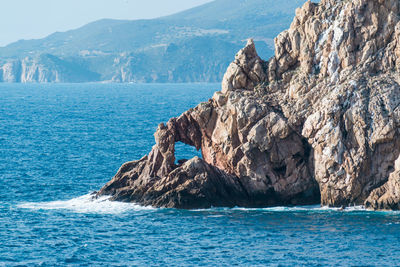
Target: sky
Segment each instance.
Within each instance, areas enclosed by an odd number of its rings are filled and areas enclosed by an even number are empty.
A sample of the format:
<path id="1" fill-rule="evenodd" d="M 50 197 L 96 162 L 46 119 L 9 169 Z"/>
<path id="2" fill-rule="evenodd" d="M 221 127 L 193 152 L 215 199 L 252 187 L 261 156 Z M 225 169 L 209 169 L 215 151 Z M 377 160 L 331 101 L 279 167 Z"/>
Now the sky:
<path id="1" fill-rule="evenodd" d="M 0 14 L 0 46 L 4 46 L 12 42 L 23 39 L 33 39 L 42 38 L 56 31 L 64 31 L 76 28 L 93 21 L 104 18 L 121 19 L 141 19 L 154 18 L 171 14 L 212 1 L 213 0 L 0 0 L 1 5 Z"/>

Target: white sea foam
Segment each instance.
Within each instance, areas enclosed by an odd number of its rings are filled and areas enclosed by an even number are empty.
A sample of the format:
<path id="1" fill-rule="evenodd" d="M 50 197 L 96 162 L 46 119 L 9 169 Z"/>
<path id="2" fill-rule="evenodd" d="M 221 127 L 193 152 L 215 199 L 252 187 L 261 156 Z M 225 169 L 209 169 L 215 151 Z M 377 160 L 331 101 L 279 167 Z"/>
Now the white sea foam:
<path id="1" fill-rule="evenodd" d="M 69 200 L 63 201 L 41 202 L 28 202 L 17 205 L 18 207 L 23 209 L 42 210 L 67 210 L 78 213 L 84 213 L 107 214 L 119 214 L 127 212 L 135 211 L 150 210 L 156 210 L 151 207 L 144 207 L 136 204 L 130 203 L 126 203 L 110 201 L 108 196 L 98 198 L 94 198 L 90 193 L 86 195 Z"/>
<path id="2" fill-rule="evenodd" d="M 312 205 L 308 206 L 298 206 L 292 207 L 282 206 L 266 208 L 243 208 L 237 207 L 232 209 L 234 210 L 249 211 L 260 211 L 281 212 L 303 212 L 301 211 L 308 212 L 371 212 L 371 210 L 367 210 L 364 206 L 354 206 L 343 208 L 339 208 L 323 206 L 315 205 Z M 394 211 L 383 211 L 381 212 L 392 213 L 398 213 L 400 212 Z M 377 211 L 380 212 L 382 211 Z"/>
<path id="3" fill-rule="evenodd" d="M 329 213 L 333 212 L 338 213 L 351 213 L 355 212 L 359 213 L 362 212 L 369 213 L 373 213 L 377 214 L 382 213 L 386 215 L 390 214 L 393 215 L 400 215 L 400 211 L 375 211 L 366 209 L 364 206 L 351 206 L 343 208 L 336 207 L 332 207 L 316 205 L 308 205 L 306 206 L 281 206 L 262 208 L 246 208 L 242 207 L 226 208 L 222 208 L 200 209 L 194 209 L 189 211 L 194 212 L 208 212 L 208 211 L 220 213 L 231 213 L 232 211 L 247 212 L 265 212 L 278 213 L 283 212 L 290 213 L 290 212 L 294 213 L 298 212 L 313 213 Z"/>
<path id="4" fill-rule="evenodd" d="M 160 209 L 149 207 L 144 207 L 136 204 L 110 201 L 108 197 L 93 198 L 92 194 L 88 194 L 86 195 L 69 200 L 62 201 L 42 202 L 29 202 L 21 203 L 17 205 L 18 208 L 35 210 L 68 210 L 76 213 L 97 214 L 119 214 L 137 211 L 156 211 Z M 255 211 L 278 212 L 371 212 L 371 211 L 362 206 L 355 206 L 343 208 L 338 208 L 316 205 L 311 205 L 307 206 L 297 206 L 291 207 L 285 206 L 281 206 L 265 208 L 241 208 L 243 207 L 228 208 L 193 209 L 192 212 L 201 212 L 214 211 L 219 212 L 242 211 Z M 400 214 L 400 211 L 374 211 L 380 213 Z M 216 214 L 215 217 L 223 215 L 220 214 Z"/>

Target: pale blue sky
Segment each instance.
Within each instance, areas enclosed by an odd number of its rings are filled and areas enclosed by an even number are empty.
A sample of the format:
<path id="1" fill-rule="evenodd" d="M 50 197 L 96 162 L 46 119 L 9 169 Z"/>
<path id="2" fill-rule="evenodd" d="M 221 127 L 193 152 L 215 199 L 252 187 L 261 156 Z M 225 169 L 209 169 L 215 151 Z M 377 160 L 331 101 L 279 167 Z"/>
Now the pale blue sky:
<path id="1" fill-rule="evenodd" d="M 0 14 L 0 47 L 21 39 L 41 38 L 56 31 L 64 31 L 79 27 L 85 24 L 102 18 L 125 19 L 134 19 L 153 18 L 170 14 L 212 1 L 213 0 L 0 0 L 1 5 Z"/>

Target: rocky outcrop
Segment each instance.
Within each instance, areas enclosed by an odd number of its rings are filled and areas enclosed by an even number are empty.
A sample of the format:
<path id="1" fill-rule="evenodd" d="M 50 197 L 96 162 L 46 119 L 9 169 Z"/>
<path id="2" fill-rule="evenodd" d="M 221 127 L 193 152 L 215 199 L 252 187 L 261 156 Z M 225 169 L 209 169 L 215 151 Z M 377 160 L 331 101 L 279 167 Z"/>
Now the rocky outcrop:
<path id="1" fill-rule="evenodd" d="M 258 55 L 256 51 L 255 45 L 252 39 L 250 39 L 247 44 L 244 48 L 240 50 L 236 56 L 235 61 L 230 64 L 223 78 L 222 85 L 222 93 L 225 93 L 230 90 L 239 89 L 253 90 L 255 86 L 267 81 L 266 69 L 266 64 Z"/>
<path id="2" fill-rule="evenodd" d="M 290 28 L 275 39 L 276 55 L 268 61 L 263 61 L 258 57 L 252 40 L 236 56 L 235 61 L 230 65 L 224 77 L 221 92 L 216 92 L 212 99 L 159 126 L 155 135 L 156 144 L 150 154 L 139 161 L 124 165 L 113 179 L 100 191 L 98 195 L 112 195 L 115 200 L 131 201 L 147 205 L 187 208 L 218 206 L 244 206 L 249 207 L 319 203 L 331 206 L 364 205 L 373 209 L 400 209 L 399 171 L 400 141 L 399 133 L 400 117 L 400 3 L 396 0 L 362 0 L 346 1 L 322 0 L 319 5 L 309 1 L 298 11 Z M 195 159 L 175 165 L 174 142 L 182 142 L 202 150 L 203 159 Z"/>
<path id="3" fill-rule="evenodd" d="M 138 202 L 145 205 L 180 208 L 188 209 L 193 208 L 207 208 L 211 206 L 239 206 L 246 203 L 248 197 L 242 187 L 238 178 L 228 174 L 213 166 L 208 164 L 202 159 L 195 157 L 176 168 L 167 175 L 159 179 L 149 180 L 143 185 L 142 175 L 135 171 L 146 165 L 147 157 L 138 162 L 125 163 L 113 180 L 124 183 L 117 190 L 113 181 L 102 189 L 102 194 L 113 194 L 112 200 Z M 132 176 L 127 175 L 126 170 L 130 170 L 129 174 L 141 176 L 133 182 Z"/>
<path id="4" fill-rule="evenodd" d="M 234 92 L 226 100 L 224 95 L 217 93 L 212 100 L 184 113 L 178 118 L 171 119 L 166 125 L 160 124 L 155 134 L 156 143 L 149 155 L 136 162 L 128 163 L 121 167 L 118 173 L 98 194 L 103 195 L 112 195 L 114 200 L 137 202 L 146 205 L 186 208 L 221 206 L 240 206 L 257 207 L 279 205 L 311 204 L 319 202 L 318 186 L 312 175 L 310 161 L 311 154 L 310 147 L 302 137 L 290 128 L 283 116 L 255 97 L 245 92 Z M 202 150 L 203 159 L 192 160 L 175 166 L 175 142 L 182 142 Z M 192 166 L 195 170 L 189 170 Z"/>
<path id="5" fill-rule="evenodd" d="M 386 182 L 394 168 L 394 163 L 400 152 L 398 133 L 399 79 L 398 73 L 399 21 L 399 1 L 368 1 L 323 1 L 318 5 L 308 2 L 298 11 L 290 29 L 276 38 L 277 52 L 270 64 L 274 66 L 270 71 L 272 77 L 282 78 L 281 87 L 275 98 L 285 100 L 280 103 L 289 121 L 298 126 L 304 136 L 314 149 L 314 175 L 320 187 L 322 204 L 336 206 L 355 204 L 362 204 L 372 191 Z"/>
<path id="6" fill-rule="evenodd" d="M 371 193 L 365 202 L 367 208 L 377 209 L 392 210 L 400 210 L 400 156 L 395 163 L 395 170 L 390 174 L 387 182 L 383 185 L 372 191 Z"/>

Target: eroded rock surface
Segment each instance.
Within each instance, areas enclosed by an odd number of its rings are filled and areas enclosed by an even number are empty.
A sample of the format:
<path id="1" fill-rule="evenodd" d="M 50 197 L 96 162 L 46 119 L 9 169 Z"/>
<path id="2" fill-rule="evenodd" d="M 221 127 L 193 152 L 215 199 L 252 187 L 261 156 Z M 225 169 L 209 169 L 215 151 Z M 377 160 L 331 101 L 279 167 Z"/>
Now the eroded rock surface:
<path id="1" fill-rule="evenodd" d="M 255 86 L 267 81 L 266 68 L 266 64 L 258 55 L 256 51 L 255 45 L 252 39 L 249 39 L 247 44 L 244 48 L 240 50 L 236 56 L 234 61 L 230 64 L 223 78 L 222 85 L 222 93 L 225 93 L 230 90 L 237 89 L 253 90 Z"/>
<path id="2" fill-rule="evenodd" d="M 99 195 L 112 195 L 114 200 L 131 201 L 147 205 L 183 208 L 202 208 L 214 206 L 255 206 L 290 205 L 319 203 L 332 206 L 363 205 L 375 209 L 400 209 L 400 168 L 399 164 L 400 148 L 399 126 L 400 122 L 400 2 L 396 0 L 364 0 L 344 1 L 322 0 L 320 4 L 309 2 L 296 11 L 296 16 L 290 28 L 275 39 L 276 55 L 267 62 L 260 59 L 251 40 L 236 56 L 235 60 L 229 67 L 223 81 L 221 92 L 216 92 L 210 100 L 159 126 L 155 134 L 156 144 L 149 155 L 138 161 L 125 164 L 114 178 L 100 191 Z M 202 150 L 203 159 L 196 158 L 175 166 L 174 142 L 182 142 Z"/>

